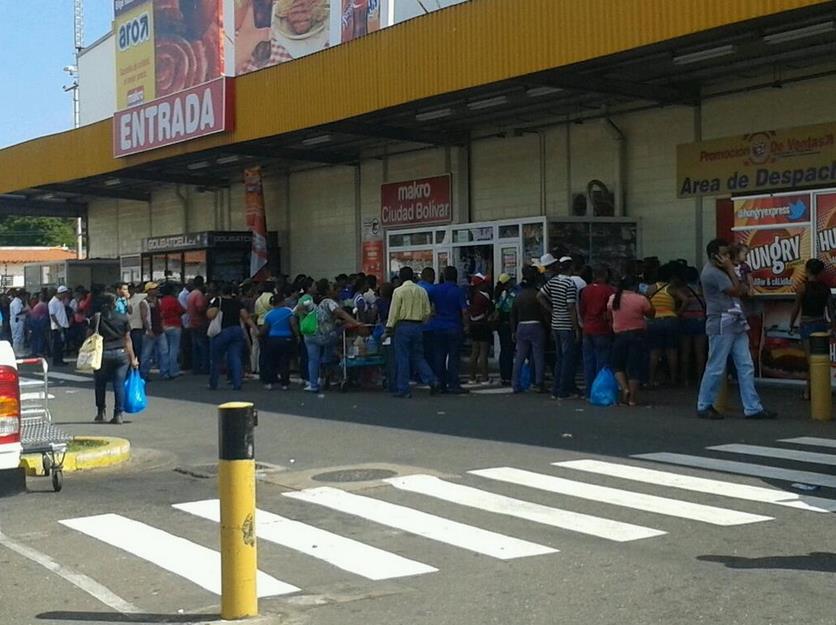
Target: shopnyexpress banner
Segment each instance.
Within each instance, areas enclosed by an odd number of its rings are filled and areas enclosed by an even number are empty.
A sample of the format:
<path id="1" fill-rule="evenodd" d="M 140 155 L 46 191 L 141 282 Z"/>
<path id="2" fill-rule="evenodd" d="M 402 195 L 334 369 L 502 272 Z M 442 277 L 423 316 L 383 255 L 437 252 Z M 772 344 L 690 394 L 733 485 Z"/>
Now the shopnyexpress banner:
<path id="1" fill-rule="evenodd" d="M 115 27 L 117 110 L 121 110 L 174 94 L 220 77 L 224 72 L 224 58 L 222 41 L 223 23 L 223 0 L 114 0 Z"/>
<path id="2" fill-rule="evenodd" d="M 788 129 L 769 130 L 681 145 L 677 149 L 677 195 L 682 198 L 706 195 L 726 195 L 783 189 L 822 188 L 836 185 L 836 122 Z"/>

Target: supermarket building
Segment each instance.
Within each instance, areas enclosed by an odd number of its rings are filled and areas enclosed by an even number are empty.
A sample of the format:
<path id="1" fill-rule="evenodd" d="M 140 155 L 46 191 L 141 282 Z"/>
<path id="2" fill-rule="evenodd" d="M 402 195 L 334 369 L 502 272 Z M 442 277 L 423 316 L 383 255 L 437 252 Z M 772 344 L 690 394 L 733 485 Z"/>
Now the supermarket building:
<path id="1" fill-rule="evenodd" d="M 582 252 L 592 261 L 620 265 L 632 257 L 654 256 L 700 263 L 706 241 L 731 229 L 731 196 L 835 187 L 836 3 L 806 0 L 469 0 L 417 17 L 398 16 L 396 0 L 388 0 L 382 25 L 343 43 L 332 38 L 341 21 L 331 18 L 331 46 L 253 71 L 240 72 L 241 61 L 225 50 L 226 68 L 209 92 L 200 88 L 145 103 L 121 118 L 113 87 L 113 36 L 106 37 L 80 55 L 83 127 L 0 150 L 0 212 L 84 217 L 89 257 L 121 259 L 126 279 L 189 278 L 199 273 L 220 279 L 246 277 L 251 237 L 243 170 L 259 166 L 272 270 L 326 277 L 362 269 L 384 275 L 401 265 L 458 265 L 463 272 L 517 273 L 522 264 L 546 251 Z M 163 134 L 160 106 L 185 109 L 179 141 L 172 116 Z M 228 33 L 238 28 L 237 19 L 224 18 Z M 803 168 L 776 158 L 802 158 Z"/>

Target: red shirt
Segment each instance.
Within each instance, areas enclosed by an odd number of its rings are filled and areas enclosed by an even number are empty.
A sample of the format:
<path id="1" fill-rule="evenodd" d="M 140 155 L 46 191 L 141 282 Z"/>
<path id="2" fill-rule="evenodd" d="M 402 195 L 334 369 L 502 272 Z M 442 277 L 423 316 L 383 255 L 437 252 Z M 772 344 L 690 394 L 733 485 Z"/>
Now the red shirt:
<path id="1" fill-rule="evenodd" d="M 596 283 L 591 283 L 580 292 L 580 313 L 582 321 L 584 335 L 597 336 L 609 335 L 611 331 L 607 316 L 607 306 L 610 296 L 614 295 L 615 290 L 611 285 Z"/>
<path id="2" fill-rule="evenodd" d="M 163 328 L 181 327 L 181 316 L 183 311 L 176 297 L 172 295 L 166 295 L 160 299 L 159 306 Z"/>
<path id="3" fill-rule="evenodd" d="M 189 294 L 187 300 L 187 312 L 189 316 L 191 329 L 202 329 L 207 325 L 206 312 L 208 303 L 205 295 L 199 289 L 195 288 Z"/>

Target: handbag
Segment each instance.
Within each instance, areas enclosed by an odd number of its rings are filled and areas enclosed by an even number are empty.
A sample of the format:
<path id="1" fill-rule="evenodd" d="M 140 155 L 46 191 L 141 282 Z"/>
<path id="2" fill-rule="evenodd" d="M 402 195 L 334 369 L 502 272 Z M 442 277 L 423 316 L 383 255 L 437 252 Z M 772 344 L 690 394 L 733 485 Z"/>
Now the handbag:
<path id="1" fill-rule="evenodd" d="M 96 324 L 94 332 L 85 340 L 80 348 L 78 353 L 76 366 L 77 370 L 84 372 L 94 372 L 101 368 L 103 352 L 103 338 L 99 332 L 101 314 L 96 314 Z"/>
<path id="2" fill-rule="evenodd" d="M 125 395 L 123 408 L 126 413 L 133 414 L 141 412 L 147 407 L 147 398 L 145 390 L 145 381 L 141 376 L 138 369 L 132 368 L 129 373 L 124 383 L 124 387 Z"/>
<path id="3" fill-rule="evenodd" d="M 211 321 L 208 327 L 207 332 L 208 337 L 212 338 L 220 334 L 222 330 L 223 311 L 219 309 L 218 314 Z"/>

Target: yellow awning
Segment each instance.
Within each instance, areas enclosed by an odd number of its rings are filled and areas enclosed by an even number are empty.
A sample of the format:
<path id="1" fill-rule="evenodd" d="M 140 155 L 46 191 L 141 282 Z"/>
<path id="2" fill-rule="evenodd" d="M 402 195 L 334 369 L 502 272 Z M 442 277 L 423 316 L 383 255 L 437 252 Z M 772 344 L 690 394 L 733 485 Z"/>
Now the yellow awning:
<path id="1" fill-rule="evenodd" d="M 235 84 L 236 120 L 234 131 L 118 160 L 112 157 L 111 120 L 16 145 L 0 151 L 0 194 L 114 172 L 121 168 L 216 147 L 273 136 L 333 122 L 446 93 L 467 89 L 597 58 L 760 17 L 826 3 L 821 0 L 475 0 L 398 25 L 305 58 L 240 77 Z"/>

